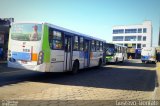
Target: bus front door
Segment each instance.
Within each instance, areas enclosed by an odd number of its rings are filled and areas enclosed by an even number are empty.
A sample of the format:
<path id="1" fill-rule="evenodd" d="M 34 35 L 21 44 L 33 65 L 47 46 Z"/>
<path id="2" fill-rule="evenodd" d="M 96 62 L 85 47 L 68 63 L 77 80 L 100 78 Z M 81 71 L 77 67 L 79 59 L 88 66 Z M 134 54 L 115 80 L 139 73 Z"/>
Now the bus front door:
<path id="1" fill-rule="evenodd" d="M 71 70 L 72 66 L 72 40 L 71 36 L 65 36 L 65 46 L 64 44 L 65 50 L 65 55 L 64 66 L 64 70 L 67 71 Z"/>
<path id="2" fill-rule="evenodd" d="M 89 40 L 85 40 L 84 45 L 84 67 L 89 67 L 90 61 L 90 50 L 89 47 L 90 49 L 89 44 Z"/>

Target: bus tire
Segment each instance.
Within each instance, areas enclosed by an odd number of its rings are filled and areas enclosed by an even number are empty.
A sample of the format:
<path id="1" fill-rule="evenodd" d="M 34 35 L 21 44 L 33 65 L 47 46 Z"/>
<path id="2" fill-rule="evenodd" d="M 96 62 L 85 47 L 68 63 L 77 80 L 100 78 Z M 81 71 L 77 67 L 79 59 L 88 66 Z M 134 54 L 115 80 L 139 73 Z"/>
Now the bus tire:
<path id="1" fill-rule="evenodd" d="M 76 74 L 78 72 L 79 68 L 79 61 L 77 59 L 73 64 L 72 70 L 72 74 Z"/>
<path id="2" fill-rule="evenodd" d="M 149 62 L 147 61 L 143 62 L 146 64 Z"/>
<path id="3" fill-rule="evenodd" d="M 115 63 L 116 65 L 118 62 L 118 58 L 116 58 Z"/>
<path id="4" fill-rule="evenodd" d="M 122 64 L 124 61 L 124 56 L 121 62 Z"/>
<path id="5" fill-rule="evenodd" d="M 98 67 L 101 67 L 102 65 L 102 59 L 99 59 Z"/>

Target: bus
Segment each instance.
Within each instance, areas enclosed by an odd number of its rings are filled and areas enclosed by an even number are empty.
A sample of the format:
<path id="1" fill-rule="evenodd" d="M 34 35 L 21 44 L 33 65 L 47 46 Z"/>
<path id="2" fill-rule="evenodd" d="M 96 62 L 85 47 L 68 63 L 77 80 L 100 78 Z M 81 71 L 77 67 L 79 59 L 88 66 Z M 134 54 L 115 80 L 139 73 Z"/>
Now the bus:
<path id="1" fill-rule="evenodd" d="M 7 55 L 8 45 L 9 31 L 9 27 L 3 26 L 0 25 L 0 62 L 8 60 L 7 59 Z"/>
<path id="2" fill-rule="evenodd" d="M 146 48 L 142 48 L 141 57 L 142 64 L 143 63 L 152 62 L 156 62 L 156 48 L 154 47 L 144 47 Z"/>
<path id="3" fill-rule="evenodd" d="M 125 62 L 123 61 L 127 60 L 127 47 L 121 45 L 109 43 L 105 43 L 106 58 L 106 62 L 114 62 L 112 63 Z"/>
<path id="4" fill-rule="evenodd" d="M 65 72 L 69 71 L 73 73 L 75 73 L 80 69 L 92 67 L 96 66 L 100 66 L 105 63 L 104 59 L 102 58 L 105 58 L 103 51 L 105 40 L 103 40 L 96 38 L 77 32 L 61 27 L 48 23 L 22 22 L 18 22 L 20 23 L 12 23 L 9 37 L 8 56 L 8 67 L 18 68 L 31 70 L 43 72 Z"/>
<path id="5" fill-rule="evenodd" d="M 0 18 L 0 62 L 3 62 L 1 63 L 6 62 L 7 62 L 7 58 L 8 44 L 9 34 L 10 24 L 15 20 L 12 18 Z"/>

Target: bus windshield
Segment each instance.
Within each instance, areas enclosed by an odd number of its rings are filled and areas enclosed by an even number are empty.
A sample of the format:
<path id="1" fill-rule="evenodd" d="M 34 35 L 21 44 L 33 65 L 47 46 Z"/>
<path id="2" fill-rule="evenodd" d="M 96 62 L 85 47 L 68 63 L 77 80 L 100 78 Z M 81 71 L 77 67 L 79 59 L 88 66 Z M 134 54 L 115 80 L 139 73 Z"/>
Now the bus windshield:
<path id="1" fill-rule="evenodd" d="M 115 52 L 115 49 L 113 48 L 107 48 L 106 53 L 107 56 L 113 56 Z"/>
<path id="2" fill-rule="evenodd" d="M 26 23 L 27 24 L 22 23 L 24 24 L 13 24 L 11 28 L 11 39 L 21 41 L 37 41 L 41 40 L 42 30 L 42 25 L 40 24 Z"/>

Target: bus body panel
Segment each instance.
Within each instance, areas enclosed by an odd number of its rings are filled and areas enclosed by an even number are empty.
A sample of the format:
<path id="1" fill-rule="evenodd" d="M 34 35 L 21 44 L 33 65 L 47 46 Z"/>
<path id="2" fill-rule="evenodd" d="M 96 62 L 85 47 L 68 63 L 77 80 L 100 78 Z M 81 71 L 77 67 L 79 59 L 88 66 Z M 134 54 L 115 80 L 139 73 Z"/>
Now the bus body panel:
<path id="1" fill-rule="evenodd" d="M 91 52 L 90 55 L 90 67 L 98 66 L 99 64 L 100 59 L 104 58 L 103 57 L 103 52 L 99 52 L 101 51 L 97 52 Z"/>
<path id="2" fill-rule="evenodd" d="M 13 67 L 15 64 L 15 68 L 18 68 L 20 66 L 25 68 L 23 69 L 29 69 L 31 68 L 36 69 L 38 68 L 35 68 L 37 65 L 38 54 L 41 50 L 42 49 L 38 46 L 41 45 L 41 42 L 26 42 L 20 41 L 15 43 L 15 41 L 11 40 L 10 41 L 9 46 L 10 44 L 9 48 L 11 55 L 12 56 L 8 58 L 10 59 L 15 58 L 15 62 L 10 62 L 9 60 L 8 65 L 8 67 Z M 33 61 L 32 62 L 32 57 L 33 53 L 35 55 L 37 59 Z M 24 55 L 20 56 L 23 52 L 23 54 L 28 54 L 28 55 Z M 25 46 L 23 45 L 25 42 Z M 27 68 L 28 65 L 29 68 Z M 24 52 L 27 51 L 29 52 Z M 29 55 L 29 57 L 27 56 Z"/>
<path id="3" fill-rule="evenodd" d="M 82 69 L 84 68 L 84 51 L 80 51 L 79 54 L 79 61 L 80 65 L 79 68 Z"/>
<path id="4" fill-rule="evenodd" d="M 50 72 L 63 72 L 65 70 L 64 61 L 65 60 L 64 57 L 64 51 L 62 50 L 53 50 L 49 51 L 51 52 L 51 58 L 50 59 L 51 63 L 49 64 L 51 64 L 50 68 Z"/>
<path id="5" fill-rule="evenodd" d="M 43 37 L 42 35 L 43 39 L 42 43 L 43 41 L 42 45 L 42 49 L 44 53 L 44 58 L 43 62 L 48 63 L 50 63 L 50 60 L 51 56 L 50 58 L 51 54 L 49 43 L 48 40 L 49 42 L 49 29 L 47 25 L 45 24 L 43 24 Z"/>
<path id="6" fill-rule="evenodd" d="M 24 69 L 35 70 L 45 72 L 46 70 L 46 64 L 43 64 L 37 65 L 38 60 L 38 56 L 40 52 L 41 50 L 42 52 L 42 45 L 43 37 L 41 34 L 41 39 L 37 41 L 31 41 L 15 40 L 11 38 L 12 34 L 11 36 L 12 33 L 10 33 L 9 42 L 9 46 L 8 44 L 9 49 L 8 50 L 10 55 L 8 57 L 8 67 L 19 68 Z M 43 26 L 40 25 L 42 28 L 43 30 Z M 35 25 L 36 25 L 36 23 L 32 24 Z M 18 23 L 17 25 L 19 25 Z M 23 24 L 21 25 L 23 26 Z M 22 28 L 23 31 L 23 27 Z M 14 30 L 16 30 L 15 28 Z M 13 32 L 12 30 L 11 32 Z M 43 33 L 42 31 L 41 33 Z M 15 25 L 16 27 L 16 24 Z"/>
<path id="7" fill-rule="evenodd" d="M 144 62 L 150 62 L 148 61 L 152 62 L 155 62 L 156 60 L 156 48 L 155 47 L 152 47 L 148 48 L 143 48 L 141 54 L 141 61 Z"/>
<path id="8" fill-rule="evenodd" d="M 73 65 L 75 60 L 78 60 L 79 62 L 79 68 L 82 69 L 84 68 L 84 52 L 82 51 L 73 51 L 72 63 L 72 67 Z"/>
<path id="9" fill-rule="evenodd" d="M 118 62 L 123 60 L 124 56 L 123 57 L 123 53 L 116 53 L 116 56 L 115 57 L 117 58 Z"/>

